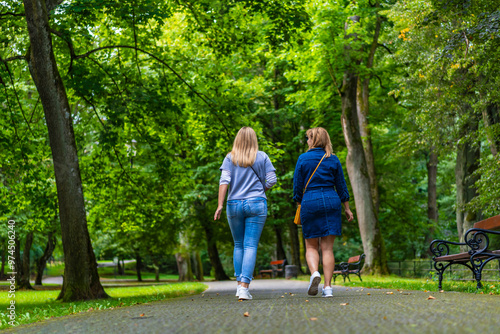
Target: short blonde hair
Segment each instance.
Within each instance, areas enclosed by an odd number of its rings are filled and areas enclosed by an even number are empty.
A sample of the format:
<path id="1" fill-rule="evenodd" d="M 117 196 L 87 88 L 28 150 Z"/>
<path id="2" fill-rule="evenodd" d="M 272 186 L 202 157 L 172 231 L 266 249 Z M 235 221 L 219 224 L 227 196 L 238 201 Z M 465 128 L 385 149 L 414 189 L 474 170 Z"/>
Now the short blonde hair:
<path id="1" fill-rule="evenodd" d="M 231 159 L 234 165 L 238 165 L 245 168 L 253 165 L 256 159 L 258 151 L 258 143 L 256 134 L 254 130 L 250 127 L 242 127 L 238 132 L 234 140 L 233 147 L 231 153 Z"/>
<path id="2" fill-rule="evenodd" d="M 330 157 L 333 153 L 332 145 L 331 142 L 330 137 L 328 133 L 324 128 L 320 127 L 315 127 L 317 128 L 313 128 L 306 131 L 306 136 L 312 140 L 312 144 L 311 148 L 315 148 L 319 147 L 325 149 L 326 155 L 326 157 Z"/>

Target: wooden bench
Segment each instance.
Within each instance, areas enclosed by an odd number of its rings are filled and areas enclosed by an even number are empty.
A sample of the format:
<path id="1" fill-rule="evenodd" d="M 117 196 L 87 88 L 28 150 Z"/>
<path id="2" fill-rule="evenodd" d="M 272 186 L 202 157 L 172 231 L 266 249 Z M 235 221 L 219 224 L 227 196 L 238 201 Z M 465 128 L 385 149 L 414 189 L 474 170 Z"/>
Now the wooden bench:
<path id="1" fill-rule="evenodd" d="M 438 274 L 439 286 L 440 291 L 442 288 L 443 272 L 452 265 L 457 264 L 463 265 L 471 270 L 473 277 L 477 282 L 477 289 L 482 287 L 481 281 L 482 271 L 485 265 L 489 262 L 496 259 L 500 259 L 500 249 L 490 249 L 490 239 L 488 235 L 500 235 L 500 231 L 494 231 L 500 229 L 500 215 L 498 215 L 476 223 L 465 233 L 464 242 L 454 242 L 443 240 L 435 240 L 430 243 L 430 250 L 433 255 L 434 266 Z M 458 246 L 466 246 L 468 251 L 463 253 L 451 254 L 449 245 Z"/>
<path id="2" fill-rule="evenodd" d="M 346 278 L 350 281 L 349 275 L 353 274 L 358 276 L 361 282 L 362 281 L 361 276 L 362 262 L 365 257 L 365 254 L 361 254 L 361 255 L 350 257 L 347 262 L 343 262 L 338 265 L 335 265 L 335 269 L 333 273 L 334 284 L 337 276 L 342 275 L 344 282 Z"/>
<path id="3" fill-rule="evenodd" d="M 263 278 L 265 274 L 270 274 L 271 278 L 275 278 L 276 277 L 281 273 L 282 276 L 284 276 L 284 270 L 286 263 L 286 259 L 282 260 L 278 260 L 274 261 L 270 261 L 271 269 L 268 269 L 260 270 L 260 274 Z"/>

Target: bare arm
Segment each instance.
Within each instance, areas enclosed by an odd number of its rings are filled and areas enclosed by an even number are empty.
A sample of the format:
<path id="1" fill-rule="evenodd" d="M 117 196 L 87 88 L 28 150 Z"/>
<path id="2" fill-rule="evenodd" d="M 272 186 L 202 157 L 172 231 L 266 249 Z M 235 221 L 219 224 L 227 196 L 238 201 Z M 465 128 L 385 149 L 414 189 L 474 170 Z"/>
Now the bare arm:
<path id="1" fill-rule="evenodd" d="M 216 220 L 220 219 L 221 213 L 223 209 L 224 202 L 226 195 L 228 187 L 228 185 L 227 184 L 223 184 L 219 186 L 218 203 L 218 207 L 216 211 L 214 216 L 214 220 Z"/>
<path id="2" fill-rule="evenodd" d="M 347 219 L 349 222 L 353 220 L 354 218 L 353 214 L 350 209 L 349 206 L 349 202 L 347 201 L 345 202 L 342 203 L 342 204 L 344 207 L 345 212 L 347 217 Z"/>

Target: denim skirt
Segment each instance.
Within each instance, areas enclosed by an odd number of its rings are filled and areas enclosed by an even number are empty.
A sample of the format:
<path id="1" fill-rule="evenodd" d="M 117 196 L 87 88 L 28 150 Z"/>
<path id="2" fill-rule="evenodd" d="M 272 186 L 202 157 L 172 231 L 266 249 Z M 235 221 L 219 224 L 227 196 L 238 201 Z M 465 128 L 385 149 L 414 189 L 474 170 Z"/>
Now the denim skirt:
<path id="1" fill-rule="evenodd" d="M 303 197 L 301 204 L 301 210 L 300 214 L 303 234 L 306 239 L 313 238 L 324 237 L 330 235 L 341 236 L 341 204 L 340 199 L 334 188 L 325 187 L 323 188 L 319 188 L 307 189 Z"/>

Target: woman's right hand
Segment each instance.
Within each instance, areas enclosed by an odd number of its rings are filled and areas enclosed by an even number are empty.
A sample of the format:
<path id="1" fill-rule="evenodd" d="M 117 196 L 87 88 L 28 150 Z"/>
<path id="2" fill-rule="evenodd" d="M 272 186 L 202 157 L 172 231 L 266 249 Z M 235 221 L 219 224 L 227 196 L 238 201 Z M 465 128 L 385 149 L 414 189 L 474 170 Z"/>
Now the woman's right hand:
<path id="1" fill-rule="evenodd" d="M 353 221 L 354 217 L 353 214 L 350 209 L 346 209 L 345 211 L 347 218 L 348 222 L 349 222 Z"/>
<path id="2" fill-rule="evenodd" d="M 223 206 L 218 206 L 218 207 L 214 215 L 214 220 L 216 220 L 220 219 L 221 214 L 223 209 Z"/>

